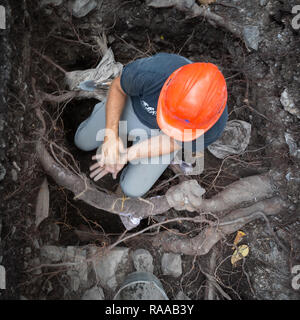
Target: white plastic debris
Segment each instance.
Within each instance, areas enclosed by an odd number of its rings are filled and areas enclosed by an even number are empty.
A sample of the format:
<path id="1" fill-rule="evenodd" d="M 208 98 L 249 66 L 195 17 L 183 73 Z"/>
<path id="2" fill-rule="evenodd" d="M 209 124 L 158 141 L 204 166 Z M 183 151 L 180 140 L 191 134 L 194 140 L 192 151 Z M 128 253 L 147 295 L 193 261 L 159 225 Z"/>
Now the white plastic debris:
<path id="1" fill-rule="evenodd" d="M 130 213 L 126 214 L 124 213 L 120 213 L 120 218 L 123 224 L 127 230 L 130 230 L 136 227 L 140 224 L 141 219 L 133 217 L 132 216 Z"/>
<path id="2" fill-rule="evenodd" d="M 86 81 L 92 81 L 96 85 L 100 83 L 106 83 L 110 80 L 114 79 L 121 73 L 123 66 L 121 63 L 115 61 L 113 52 L 111 48 L 109 48 L 95 69 L 80 70 L 68 72 L 66 74 L 66 78 L 65 80 L 70 90 L 86 89 L 84 83 L 90 84 Z"/>
<path id="3" fill-rule="evenodd" d="M 233 121 L 228 121 L 223 133 L 219 139 L 210 145 L 209 144 L 208 149 L 216 158 L 223 159 L 227 156 L 232 155 L 239 154 L 245 151 L 249 143 L 251 135 L 251 125 L 247 122 L 240 120 L 231 120 Z"/>

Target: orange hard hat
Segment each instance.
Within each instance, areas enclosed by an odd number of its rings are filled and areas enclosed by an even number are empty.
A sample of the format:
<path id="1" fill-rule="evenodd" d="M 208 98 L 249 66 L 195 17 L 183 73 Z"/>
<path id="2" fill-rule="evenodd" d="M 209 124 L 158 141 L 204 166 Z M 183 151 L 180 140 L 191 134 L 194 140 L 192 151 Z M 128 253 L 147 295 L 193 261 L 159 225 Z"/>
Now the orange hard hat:
<path id="1" fill-rule="evenodd" d="M 191 63 L 176 70 L 171 74 L 164 84 L 161 90 L 158 102 L 157 111 L 157 121 L 160 128 L 164 133 L 173 138 L 180 141 L 190 141 L 196 139 L 213 126 L 218 120 L 226 106 L 227 98 L 227 86 L 223 75 L 220 71 L 217 66 L 211 63 Z"/>

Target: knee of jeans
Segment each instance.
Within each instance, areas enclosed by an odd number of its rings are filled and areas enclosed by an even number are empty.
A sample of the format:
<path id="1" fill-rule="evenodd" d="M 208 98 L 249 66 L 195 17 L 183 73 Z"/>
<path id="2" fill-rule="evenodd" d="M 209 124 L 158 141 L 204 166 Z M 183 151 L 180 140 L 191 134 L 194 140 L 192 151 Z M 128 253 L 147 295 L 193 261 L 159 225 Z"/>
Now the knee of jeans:
<path id="1" fill-rule="evenodd" d="M 74 137 L 74 143 L 76 146 L 78 148 L 83 151 L 90 151 L 94 149 L 95 149 L 95 147 L 90 145 L 87 141 L 83 135 L 84 134 L 80 131 L 77 131 Z"/>
<path id="2" fill-rule="evenodd" d="M 142 197 L 149 189 L 145 188 L 137 187 L 137 186 L 126 183 L 126 179 L 122 179 L 124 180 L 120 180 L 120 185 L 123 192 L 127 197 L 134 198 Z"/>

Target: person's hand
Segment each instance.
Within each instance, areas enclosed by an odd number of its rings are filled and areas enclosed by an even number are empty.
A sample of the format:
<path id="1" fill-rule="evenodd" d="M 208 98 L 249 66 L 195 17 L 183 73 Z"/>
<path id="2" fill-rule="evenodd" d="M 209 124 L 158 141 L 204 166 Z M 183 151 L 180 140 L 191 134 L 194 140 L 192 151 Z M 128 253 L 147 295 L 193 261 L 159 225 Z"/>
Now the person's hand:
<path id="1" fill-rule="evenodd" d="M 119 137 L 110 137 L 106 137 L 102 146 L 101 150 L 101 154 L 97 154 L 91 158 L 97 162 L 89 168 L 91 172 L 90 177 L 97 181 L 110 172 L 115 180 L 118 173 L 124 166 L 127 162 L 127 150 L 125 150 L 122 141 Z"/>

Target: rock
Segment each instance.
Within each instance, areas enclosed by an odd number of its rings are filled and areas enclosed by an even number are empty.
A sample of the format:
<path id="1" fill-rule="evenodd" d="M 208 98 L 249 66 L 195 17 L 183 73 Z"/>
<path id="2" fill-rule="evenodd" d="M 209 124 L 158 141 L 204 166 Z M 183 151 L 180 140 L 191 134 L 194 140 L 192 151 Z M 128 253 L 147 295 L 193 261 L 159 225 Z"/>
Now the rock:
<path id="1" fill-rule="evenodd" d="M 260 42 L 260 36 L 259 27 L 257 26 L 253 26 L 249 25 L 249 26 L 244 27 L 243 32 L 244 39 L 247 46 L 249 48 L 256 50 L 258 50 L 259 40 Z"/>
<path id="2" fill-rule="evenodd" d="M 249 246 L 251 249 L 251 256 L 248 258 L 253 260 L 248 262 L 249 274 L 254 291 L 258 300 L 299 300 L 300 296 L 300 292 L 293 290 L 291 283 L 290 261 L 289 254 L 282 250 L 270 234 L 264 224 L 254 223 L 250 226 L 249 224 L 247 232 Z M 285 237 L 286 241 L 289 237 Z M 281 238 L 280 241 L 284 242 Z"/>
<path id="3" fill-rule="evenodd" d="M 280 99 L 280 101 L 286 111 L 287 111 L 291 114 L 297 116 L 300 120 L 300 108 L 297 108 L 294 102 L 287 89 L 285 89 L 282 93 Z"/>
<path id="4" fill-rule="evenodd" d="M 239 154 L 245 151 L 250 141 L 251 133 L 251 125 L 247 122 L 239 120 L 232 120 L 227 122 L 226 126 L 220 138 L 212 144 L 208 146 L 208 150 L 216 157 L 220 159 L 224 159 L 227 155 Z"/>
<path id="5" fill-rule="evenodd" d="M 105 255 L 98 257 L 97 254 L 97 248 L 93 248 L 96 250 L 90 255 L 95 257 L 94 264 L 96 275 L 103 287 L 109 289 L 115 290 L 120 283 L 124 280 L 127 271 L 129 256 L 129 249 L 124 247 L 118 247 L 114 248 Z"/>
<path id="6" fill-rule="evenodd" d="M 32 251 L 30 247 L 26 247 L 24 251 L 24 255 L 27 256 L 25 255 L 30 255 Z"/>
<path id="7" fill-rule="evenodd" d="M 182 266 L 181 257 L 179 254 L 169 253 L 164 253 L 162 258 L 161 263 L 162 271 L 164 275 L 169 275 L 175 277 L 179 277 L 182 273 Z"/>
<path id="8" fill-rule="evenodd" d="M 0 289 L 4 290 L 5 288 L 6 290 L 6 271 L 4 266 L 0 265 Z"/>
<path id="9" fill-rule="evenodd" d="M 70 277 L 73 291 L 77 291 L 78 290 L 77 286 L 79 287 L 80 285 L 85 288 L 87 286 L 88 282 L 88 267 L 87 263 L 86 258 L 87 253 L 85 249 L 79 247 L 69 246 L 64 250 L 64 255 L 63 259 L 66 263 L 70 262 L 75 264 L 68 269 L 67 274 Z M 78 280 L 79 278 L 79 282 L 78 284 Z"/>
<path id="10" fill-rule="evenodd" d="M 42 272 L 41 268 L 37 268 L 36 267 L 40 266 L 41 263 L 39 258 L 35 258 L 29 261 L 30 270 L 31 268 L 35 268 L 35 269 L 31 271 L 32 273 L 33 274 L 38 275 L 42 274 Z"/>
<path id="11" fill-rule="evenodd" d="M 4 180 L 4 179 L 6 175 L 6 170 L 4 166 L 0 163 L 0 181 Z"/>
<path id="12" fill-rule="evenodd" d="M 195 4 L 195 0 L 151 0 L 147 2 L 147 5 L 152 7 L 159 8 L 163 8 L 176 6 L 179 9 L 190 9 Z"/>
<path id="13" fill-rule="evenodd" d="M 58 224 L 53 223 L 49 224 L 49 225 L 47 229 L 48 234 L 49 232 L 50 238 L 51 240 L 58 241 L 59 239 L 60 232 L 60 228 Z"/>
<path id="14" fill-rule="evenodd" d="M 40 253 L 41 257 L 51 261 L 53 262 L 57 262 L 62 260 L 64 256 L 64 249 L 56 246 L 49 245 L 45 245 L 47 246 L 43 246 L 40 250 Z"/>
<path id="15" fill-rule="evenodd" d="M 70 279 L 70 283 L 69 283 L 71 290 L 76 292 L 79 288 L 81 280 L 77 272 L 73 270 L 69 269 L 68 268 L 67 275 L 68 275 Z"/>
<path id="16" fill-rule="evenodd" d="M 6 124 L 6 123 L 1 117 L 0 119 L 0 131 L 3 131 Z"/>
<path id="17" fill-rule="evenodd" d="M 33 245 L 35 249 L 40 249 L 40 245 L 37 239 L 34 239 L 33 241 Z"/>
<path id="18" fill-rule="evenodd" d="M 201 205 L 202 200 L 202 196 L 206 191 L 200 186 L 196 180 L 189 180 L 181 183 L 170 188 L 166 193 L 166 197 L 170 207 L 174 207 L 177 210 L 182 210 L 195 211 L 195 209 Z"/>
<path id="19" fill-rule="evenodd" d="M 18 177 L 17 171 L 14 169 L 12 169 L 11 172 L 12 179 L 15 183 L 17 181 Z"/>
<path id="20" fill-rule="evenodd" d="M 85 16 L 90 12 L 97 7 L 97 2 L 94 0 L 75 0 L 74 2 L 69 5 L 71 5 L 72 13 L 75 17 L 80 18 L 81 18 Z"/>
<path id="21" fill-rule="evenodd" d="M 265 6 L 268 2 L 270 0 L 260 0 L 260 6 Z"/>
<path id="22" fill-rule="evenodd" d="M 185 295 L 183 291 L 179 291 L 175 298 L 175 300 L 192 300 L 186 295 Z"/>
<path id="23" fill-rule="evenodd" d="M 144 249 L 137 249 L 132 253 L 132 257 L 135 269 L 137 270 L 135 271 L 141 271 L 153 273 L 154 268 L 153 263 L 153 258 L 149 251 L 148 251 Z"/>
<path id="24" fill-rule="evenodd" d="M 288 133 L 286 133 L 284 134 L 287 145 L 288 143 L 289 151 L 290 155 L 299 159 L 300 159 L 300 146 L 299 149 L 297 143 L 292 134 Z"/>
<path id="25" fill-rule="evenodd" d="M 86 291 L 83 295 L 81 299 L 82 300 L 105 300 L 104 293 L 102 288 L 97 286 L 94 286 L 94 287 Z"/>
<path id="26" fill-rule="evenodd" d="M 42 0 L 40 4 L 41 8 L 42 7 L 49 5 L 58 6 L 62 4 L 63 2 L 63 0 Z"/>
<path id="27" fill-rule="evenodd" d="M 74 270 L 76 270 L 82 283 L 82 285 L 86 285 L 88 280 L 88 268 L 86 260 L 86 250 L 83 250 L 79 248 L 77 248 L 76 253 L 74 258 L 74 262 L 77 263 L 78 263 L 74 268 Z"/>

